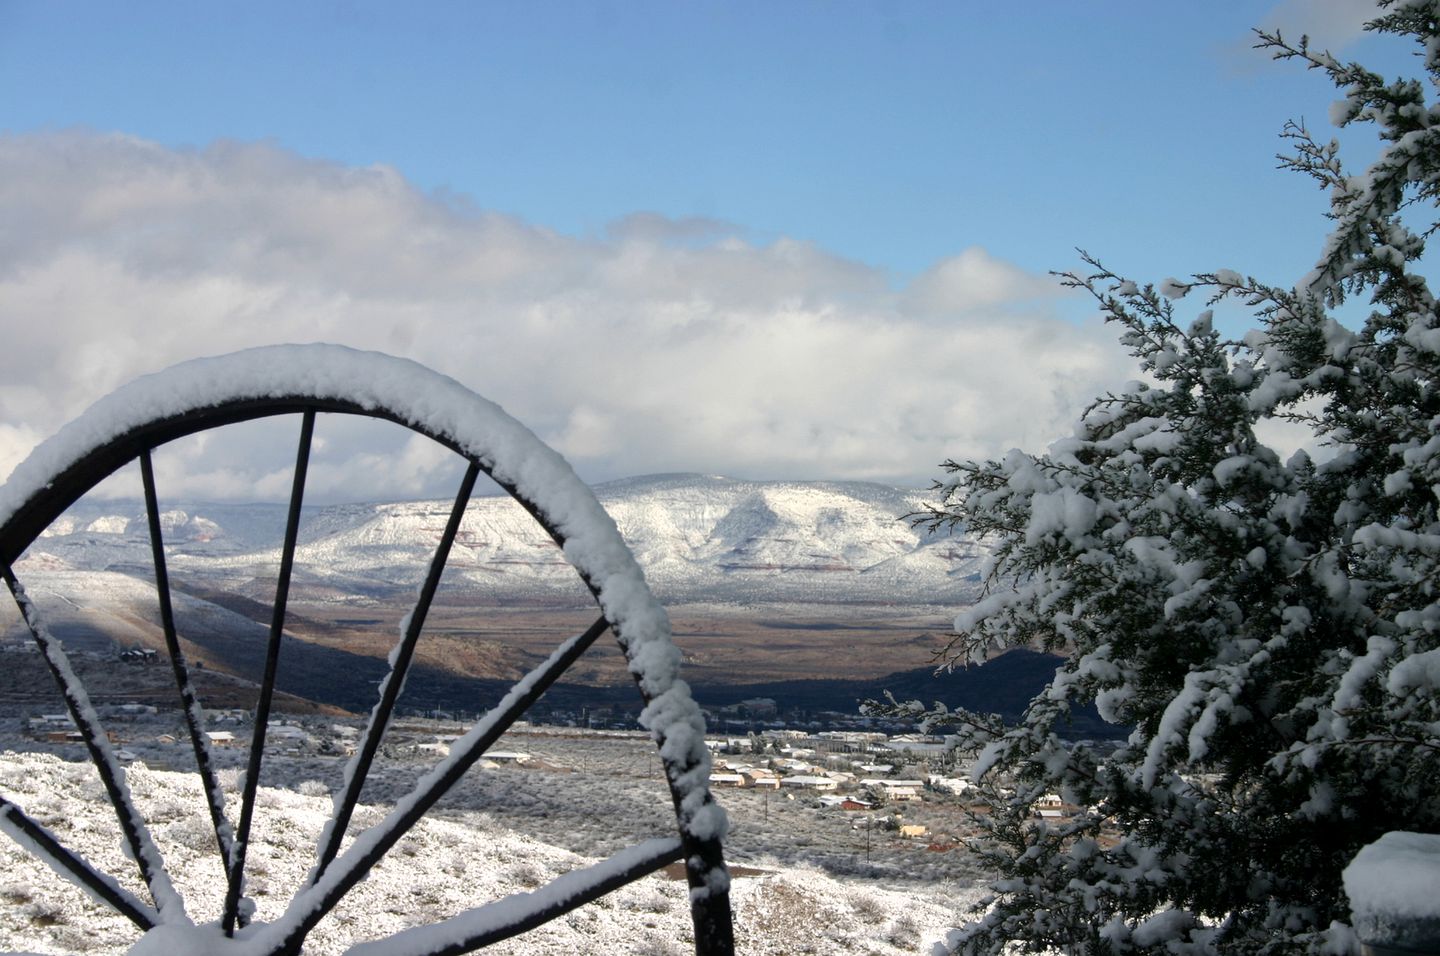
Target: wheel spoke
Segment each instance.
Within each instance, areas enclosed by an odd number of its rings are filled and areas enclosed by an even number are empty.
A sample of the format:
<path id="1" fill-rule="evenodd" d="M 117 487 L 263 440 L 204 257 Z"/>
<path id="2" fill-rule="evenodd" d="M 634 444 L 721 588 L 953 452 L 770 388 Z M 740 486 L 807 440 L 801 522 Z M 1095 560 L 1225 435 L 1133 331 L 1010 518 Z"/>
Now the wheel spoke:
<path id="1" fill-rule="evenodd" d="M 180 647 L 174 620 L 171 592 L 163 541 L 151 454 L 147 449 L 139 457 L 151 543 L 162 628 L 205 796 L 207 801 L 220 855 L 227 874 L 232 870 L 234 862 L 232 831 L 225 815 L 224 795 L 214 771 L 213 762 L 204 732 L 202 711 L 191 680 L 187 663 Z"/>
<path id="2" fill-rule="evenodd" d="M 549 658 L 516 683 L 496 707 L 487 713 L 452 747 L 451 753 L 426 775 L 409 794 L 401 798 L 383 821 L 358 836 L 353 844 L 315 883 L 296 895 L 286 912 L 294 915 L 294 922 L 282 919 L 266 929 L 285 933 L 285 943 L 275 952 L 296 954 L 311 928 L 368 872 L 505 732 L 610 625 L 602 616 L 591 627 L 561 644 Z"/>
<path id="3" fill-rule="evenodd" d="M 15 600 L 25 622 L 60 689 L 68 711 L 79 731 L 115 810 L 126 844 L 155 903 L 161 920 L 185 919 L 183 901 L 175 890 L 163 866 L 163 860 L 149 833 L 124 781 L 124 773 L 85 689 L 74 672 L 60 642 L 54 638 L 40 618 L 38 610 L 8 565 L 0 573 Z"/>
<path id="4" fill-rule="evenodd" d="M 334 815 L 322 832 L 317 852 L 317 863 L 306 885 L 319 878 L 336 854 L 401 690 L 419 638 L 480 471 L 480 465 L 472 459 L 461 483 L 448 521 L 432 559 L 414 609 L 405 619 L 401 639 L 390 655 L 391 669 L 381 683 L 379 700 L 372 711 L 362 745 L 346 767 L 344 792 L 336 799 Z"/>
<path id="5" fill-rule="evenodd" d="M 222 926 L 227 936 L 232 935 L 238 918 L 243 882 L 244 864 L 276 676 L 287 603 L 316 411 L 308 408 L 303 414 L 275 599 L 260 694 L 255 713 L 251 747 L 244 784 L 240 820 L 237 830 L 228 881 Z"/>
<path id="6" fill-rule="evenodd" d="M 109 876 L 102 873 L 82 857 L 65 847 L 45 828 L 30 818 L 14 803 L 0 795 L 0 829 L 55 871 L 88 891 L 92 897 L 105 903 L 130 920 L 144 932 L 159 924 L 159 915 Z"/>
<path id="7" fill-rule="evenodd" d="M 448 920 L 433 925 L 404 930 L 384 940 L 360 944 L 347 950 L 345 956 L 459 956 L 526 932 L 681 859 L 685 852 L 678 838 L 649 840 L 589 867 L 564 874 L 533 892 L 515 894 L 464 912 Z"/>

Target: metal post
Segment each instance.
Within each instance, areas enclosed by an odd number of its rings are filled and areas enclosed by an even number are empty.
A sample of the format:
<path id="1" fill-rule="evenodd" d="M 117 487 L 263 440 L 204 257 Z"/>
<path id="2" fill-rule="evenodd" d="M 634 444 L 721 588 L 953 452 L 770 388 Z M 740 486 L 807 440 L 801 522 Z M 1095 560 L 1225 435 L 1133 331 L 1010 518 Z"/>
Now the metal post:
<path id="1" fill-rule="evenodd" d="M 1440 952 L 1440 914 L 1435 903 L 1437 890 L 1440 886 L 1440 835 L 1397 831 L 1391 831 L 1362 849 L 1343 873 L 1343 883 L 1352 908 L 1352 923 L 1361 940 L 1365 956 L 1437 956 Z"/>

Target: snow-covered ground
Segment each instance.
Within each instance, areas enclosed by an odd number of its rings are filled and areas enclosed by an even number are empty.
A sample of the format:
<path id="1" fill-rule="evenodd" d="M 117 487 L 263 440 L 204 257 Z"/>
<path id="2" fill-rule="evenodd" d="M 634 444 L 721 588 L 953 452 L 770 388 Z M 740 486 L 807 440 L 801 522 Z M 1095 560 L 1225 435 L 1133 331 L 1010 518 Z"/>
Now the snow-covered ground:
<path id="1" fill-rule="evenodd" d="M 306 954 L 342 953 L 350 944 L 446 917 L 489 900 L 524 891 L 594 859 L 516 831 L 490 813 L 454 807 L 448 813 L 424 820 L 310 937 Z M 735 879 L 732 894 L 740 953 L 826 953 L 891 954 L 925 952 L 976 893 L 961 882 L 899 884 L 837 878 L 813 867 L 777 864 Z M 122 954 L 137 938 L 133 927 L 39 864 L 8 840 L 0 840 L 0 952 Z M 689 951 L 690 925 L 684 884 L 656 874 L 526 935 L 487 951 L 502 953 L 598 953 L 681 954 Z M 88 858 L 143 896 L 132 866 L 123 857 L 115 818 L 92 767 L 46 754 L 0 753 L 0 790 Z M 153 770 L 140 761 L 130 765 L 128 779 L 194 920 L 218 918 L 224 882 L 195 774 Z M 249 854 L 250 889 L 261 920 L 276 918 L 311 864 L 314 842 L 331 808 L 327 788 L 316 779 L 285 788 L 261 787 L 257 808 L 255 839 Z M 377 821 L 382 810 L 366 805 L 355 814 L 359 826 Z"/>

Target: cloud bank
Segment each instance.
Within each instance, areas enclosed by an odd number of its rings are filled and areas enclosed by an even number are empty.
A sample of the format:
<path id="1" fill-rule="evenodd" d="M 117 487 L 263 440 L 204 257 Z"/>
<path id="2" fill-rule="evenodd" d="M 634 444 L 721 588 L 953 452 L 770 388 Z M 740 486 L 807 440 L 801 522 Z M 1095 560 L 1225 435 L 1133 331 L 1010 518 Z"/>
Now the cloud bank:
<path id="1" fill-rule="evenodd" d="M 1130 367 L 1108 330 L 1059 320 L 1057 285 L 991 256 L 977 243 L 898 289 L 884 272 L 787 238 L 759 244 L 728 223 L 636 213 L 595 236 L 572 237 L 483 209 L 464 197 L 421 193 L 389 167 L 356 168 L 304 158 L 273 144 L 220 142 L 199 150 L 177 150 L 122 135 L 67 132 L 0 137 L 0 317 L 7 346 L 0 350 L 0 476 L 7 473 L 39 440 L 119 384 L 183 359 L 275 342 L 328 341 L 410 357 L 454 377 L 507 408 L 594 480 L 661 471 L 695 471 L 755 478 L 865 479 L 924 485 L 945 457 L 991 455 L 1017 445 L 1035 449 L 1066 431 L 1088 398 L 1130 376 Z M 370 423 L 324 424 L 315 474 L 318 492 L 332 498 L 448 494 L 448 462 L 405 434 L 378 436 Z M 270 422 L 169 449 L 163 467 L 176 493 L 233 498 L 287 485 L 292 445 L 287 431 Z"/>

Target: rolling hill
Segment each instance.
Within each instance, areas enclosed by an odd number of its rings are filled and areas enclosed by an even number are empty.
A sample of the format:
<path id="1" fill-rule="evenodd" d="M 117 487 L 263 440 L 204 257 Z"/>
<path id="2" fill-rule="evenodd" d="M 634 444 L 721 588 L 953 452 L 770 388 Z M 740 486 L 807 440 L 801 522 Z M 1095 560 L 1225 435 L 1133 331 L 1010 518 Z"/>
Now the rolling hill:
<path id="1" fill-rule="evenodd" d="M 985 549 L 963 535 L 932 535 L 903 519 L 926 501 L 925 493 L 866 483 L 756 482 L 692 475 L 662 475 L 612 482 L 596 489 L 662 601 L 669 605 L 696 689 L 755 688 L 755 693 L 786 686 L 816 708 L 828 696 L 847 708 L 890 675 L 926 696 L 938 696 L 926 677 L 955 610 L 977 596 Z M 449 514 L 446 500 L 309 506 L 303 513 L 280 687 L 288 692 L 350 709 L 364 705 Z M 439 702 L 491 692 L 545 656 L 554 640 L 593 618 L 593 604 L 555 542 L 509 497 L 481 497 L 468 507 L 411 681 L 414 693 Z M 257 677 L 278 560 L 283 504 L 164 503 L 163 529 L 186 655 L 222 672 Z M 160 646 L 146 521 L 139 502 L 85 499 L 55 523 L 15 566 L 58 633 L 79 647 Z M 591 688 L 628 686 L 623 660 L 612 650 L 566 680 Z M 14 616 L 0 619 L 10 639 L 25 638 Z"/>

